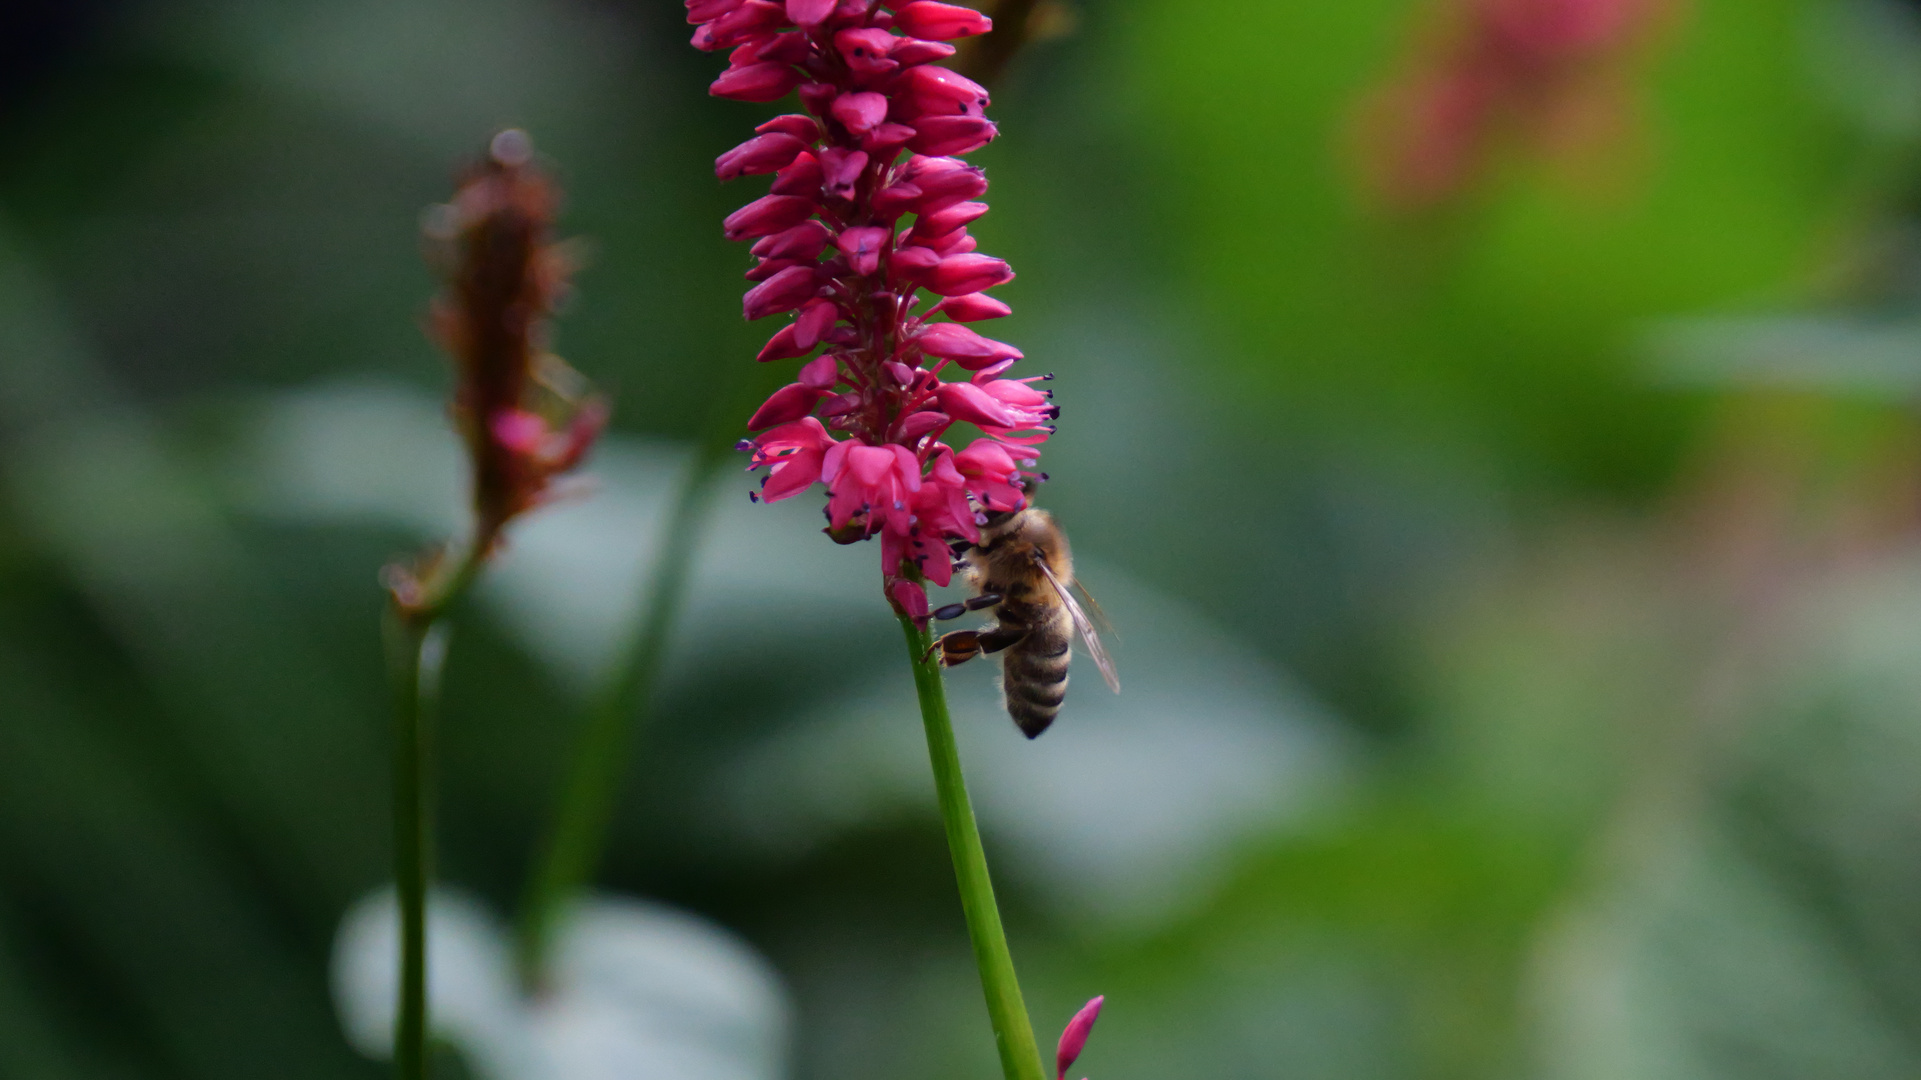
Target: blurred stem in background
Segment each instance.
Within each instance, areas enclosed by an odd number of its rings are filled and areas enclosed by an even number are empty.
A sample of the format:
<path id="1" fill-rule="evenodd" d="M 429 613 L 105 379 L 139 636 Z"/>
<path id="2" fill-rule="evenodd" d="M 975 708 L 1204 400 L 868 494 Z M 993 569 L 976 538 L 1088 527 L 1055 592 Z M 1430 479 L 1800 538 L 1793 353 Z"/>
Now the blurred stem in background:
<path id="1" fill-rule="evenodd" d="M 765 396 L 776 373 L 771 365 L 729 366 L 734 373 L 716 396 L 705 429 L 663 526 L 664 538 L 627 647 L 591 701 L 561 788 L 553 820 L 528 883 L 521 914 L 517 961 L 523 984 L 531 990 L 541 987 L 554 933 L 569 902 L 586 888 L 604 853 L 620 780 L 637 733 L 646 721 L 666 648 L 681 609 L 688 577 L 711 506 L 712 485 L 732 453 L 742 406 Z"/>
<path id="2" fill-rule="evenodd" d="M 942 674 L 933 650 L 932 632 L 904 615 L 900 619 L 913 671 L 943 823 L 955 868 L 957 884 L 1006 1080 L 1044 1080 L 1044 1069 L 1008 947 L 971 802 L 967 792 L 945 694 Z"/>

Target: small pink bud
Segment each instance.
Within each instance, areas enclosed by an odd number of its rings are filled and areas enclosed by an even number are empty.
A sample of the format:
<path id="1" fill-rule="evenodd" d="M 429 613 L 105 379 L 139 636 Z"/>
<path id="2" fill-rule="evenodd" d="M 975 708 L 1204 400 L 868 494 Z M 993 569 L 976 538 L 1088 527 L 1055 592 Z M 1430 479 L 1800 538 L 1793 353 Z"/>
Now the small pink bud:
<path id="1" fill-rule="evenodd" d="M 801 75 L 789 65 L 769 62 L 763 62 L 727 70 L 710 85 L 709 95 L 751 102 L 773 102 L 783 97 L 801 81 Z"/>
<path id="2" fill-rule="evenodd" d="M 987 191 L 988 184 L 983 171 L 951 157 L 922 157 L 911 158 L 902 178 L 921 189 L 922 197 L 917 207 L 919 213 L 931 213 L 964 201 L 976 199 Z"/>
<path id="3" fill-rule="evenodd" d="M 854 196 L 859 178 L 869 162 L 869 156 L 863 151 L 851 151 L 838 147 L 829 146 L 819 150 L 818 159 L 823 171 L 823 189 L 828 196 L 850 199 Z"/>
<path id="4" fill-rule="evenodd" d="M 777 132 L 793 136 L 810 145 L 821 138 L 821 130 L 818 122 L 811 117 L 801 114 L 785 114 L 769 120 L 757 126 L 755 130 L 759 135 Z"/>
<path id="5" fill-rule="evenodd" d="M 744 273 L 743 277 L 748 281 L 757 282 L 765 281 L 784 270 L 797 265 L 813 265 L 813 261 L 789 258 L 763 258 L 757 265 Z"/>
<path id="6" fill-rule="evenodd" d="M 731 241 L 771 235 L 799 224 L 811 216 L 816 208 L 812 201 L 803 197 L 770 194 L 757 199 L 729 215 L 723 223 L 725 237 Z"/>
<path id="7" fill-rule="evenodd" d="M 834 12 L 837 0 L 786 0 L 786 15 L 796 24 L 803 27 L 815 26 L 824 21 Z"/>
<path id="8" fill-rule="evenodd" d="M 973 253 L 965 253 L 941 260 L 928 276 L 924 286 L 940 296 L 954 296 L 977 292 L 1002 284 L 1013 279 L 1015 275 L 1004 261 L 990 256 Z"/>
<path id="9" fill-rule="evenodd" d="M 1079 1057 L 1083 1050 L 1104 1002 L 1104 995 L 1093 998 L 1070 1019 L 1063 1032 L 1057 1048 L 1057 1080 L 1064 1080 L 1067 1071 Z"/>
<path id="10" fill-rule="evenodd" d="M 803 356 L 811 349 L 798 347 L 795 340 L 795 326 L 790 324 L 775 333 L 769 340 L 756 357 L 759 362 L 767 362 Z"/>
<path id="11" fill-rule="evenodd" d="M 687 9 L 687 22 L 694 25 L 713 21 L 729 13 L 740 6 L 745 0 L 687 0 L 685 5 Z"/>
<path id="12" fill-rule="evenodd" d="M 804 264 L 787 267 L 748 291 L 743 298 L 743 316 L 750 321 L 793 309 L 814 295 L 818 287 L 818 269 L 811 265 Z"/>
<path id="13" fill-rule="evenodd" d="M 830 114 L 856 136 L 864 134 L 879 126 L 886 119 L 888 108 L 888 99 L 880 93 L 869 91 L 843 94 L 836 98 L 830 109 Z"/>
<path id="14" fill-rule="evenodd" d="M 548 424 L 538 415 L 518 408 L 502 410 L 493 416 L 490 426 L 495 441 L 504 448 L 517 454 L 530 456 L 538 453 L 546 441 L 549 434 Z"/>
<path id="15" fill-rule="evenodd" d="M 955 419 L 989 428 L 1011 428 L 1018 425 L 1019 420 L 1004 404 L 974 384 L 963 382 L 943 382 L 937 392 L 941 410 Z"/>
<path id="16" fill-rule="evenodd" d="M 929 606 L 924 588 L 916 582 L 896 577 L 888 587 L 889 596 L 899 611 L 919 623 L 924 624 L 929 614 Z"/>
<path id="17" fill-rule="evenodd" d="M 944 235 L 952 230 L 966 225 L 983 216 L 989 209 L 988 203 L 967 200 L 933 212 L 921 214 L 915 222 L 914 231 L 919 234 L 930 236 Z"/>
<path id="18" fill-rule="evenodd" d="M 941 40 L 951 40 L 988 33 L 992 28 L 992 20 L 971 8 L 926 0 L 917 0 L 895 9 L 895 26 L 904 33 L 914 37 Z"/>
<path id="19" fill-rule="evenodd" d="M 906 70 L 895 82 L 895 94 L 909 98 L 917 112 L 941 115 L 962 115 L 981 116 L 991 103 L 987 90 L 977 83 L 956 72 L 935 65 L 923 65 Z"/>
<path id="20" fill-rule="evenodd" d="M 915 241 L 932 250 L 944 258 L 957 254 L 975 251 L 977 244 L 975 238 L 971 236 L 965 228 L 958 228 L 944 235 L 930 238 L 914 237 Z"/>
<path id="21" fill-rule="evenodd" d="M 716 174 L 721 181 L 728 181 L 743 175 L 757 175 L 775 172 L 791 163 L 808 145 L 792 135 L 777 132 L 757 135 L 716 158 Z"/>
<path id="22" fill-rule="evenodd" d="M 824 394 L 820 389 L 800 383 L 794 383 L 777 390 L 756 412 L 748 421 L 748 431 L 758 431 L 797 420 L 807 415 Z"/>
<path id="23" fill-rule="evenodd" d="M 877 214 L 888 219 L 896 218 L 916 206 L 924 196 L 923 190 L 913 183 L 899 183 L 876 192 L 871 201 Z"/>
<path id="24" fill-rule="evenodd" d="M 958 323 L 947 322 L 928 325 L 912 340 L 925 353 L 950 359 L 969 370 L 975 370 L 1003 360 L 1022 358 L 1022 352 L 1010 345 L 989 339 Z"/>
<path id="25" fill-rule="evenodd" d="M 813 57 L 813 45 L 808 36 L 800 32 L 788 32 L 774 35 L 759 46 L 754 55 L 756 60 L 803 65 Z"/>
<path id="26" fill-rule="evenodd" d="M 823 355 L 802 366 L 798 379 L 799 383 L 824 391 L 832 389 L 839 376 L 837 357 L 830 355 Z"/>
<path id="27" fill-rule="evenodd" d="M 1003 317 L 1011 313 L 1011 308 L 1003 302 L 982 293 L 971 293 L 945 298 L 929 312 L 941 312 L 957 322 L 971 322 Z"/>
<path id="28" fill-rule="evenodd" d="M 774 182 L 769 189 L 771 194 L 798 196 L 813 199 L 820 195 L 824 176 L 823 170 L 814 154 L 803 152 L 789 165 L 778 172 Z"/>
<path id="29" fill-rule="evenodd" d="M 881 124 L 861 138 L 862 147 L 872 152 L 886 151 L 889 158 L 916 135 L 916 130 L 910 126 L 889 121 Z"/>
<path id="30" fill-rule="evenodd" d="M 768 35 L 786 26 L 785 12 L 780 5 L 762 0 L 745 0 L 732 11 L 709 24 L 714 46 L 718 48 L 732 48 L 752 38 Z"/>
<path id="31" fill-rule="evenodd" d="M 891 237 L 891 230 L 879 225 L 844 229 L 838 239 L 839 250 L 846 256 L 855 272 L 862 275 L 874 274 L 878 268 L 879 258 Z"/>
<path id="32" fill-rule="evenodd" d="M 795 344 L 804 351 L 812 349 L 834 325 L 839 315 L 838 306 L 832 301 L 822 297 L 805 303 L 793 326 L 795 333 Z"/>
<path id="33" fill-rule="evenodd" d="M 756 257 L 772 259 L 814 259 L 834 236 L 828 226 L 816 219 L 809 219 L 780 232 L 769 235 L 756 242 L 750 252 Z"/>
<path id="34" fill-rule="evenodd" d="M 947 426 L 952 422 L 952 418 L 943 413 L 929 409 L 913 413 L 900 422 L 899 428 L 901 439 L 911 445 L 923 436 Z"/>
<path id="35" fill-rule="evenodd" d="M 890 257 L 890 271 L 894 276 L 909 280 L 917 280 L 938 268 L 940 264 L 940 258 L 938 254 L 927 248 L 915 245 L 908 245 L 897 248 Z"/>
<path id="36" fill-rule="evenodd" d="M 902 38 L 894 48 L 890 57 L 903 66 L 916 65 L 948 58 L 955 54 L 956 48 L 949 44 L 912 38 Z"/>
<path id="37" fill-rule="evenodd" d="M 920 153 L 945 155 L 969 153 L 987 144 L 997 135 L 997 126 L 992 122 L 980 116 L 923 116 L 915 121 L 917 135 L 908 142 L 908 148 Z"/>
<path id="38" fill-rule="evenodd" d="M 834 44 L 843 59 L 856 74 L 871 78 L 892 72 L 901 65 L 889 56 L 900 39 L 885 30 L 866 28 L 842 30 L 834 36 Z"/>
<path id="39" fill-rule="evenodd" d="M 804 107 L 811 113 L 817 116 L 824 116 L 839 91 L 833 84 L 821 82 L 805 82 L 799 88 L 799 95 Z"/>

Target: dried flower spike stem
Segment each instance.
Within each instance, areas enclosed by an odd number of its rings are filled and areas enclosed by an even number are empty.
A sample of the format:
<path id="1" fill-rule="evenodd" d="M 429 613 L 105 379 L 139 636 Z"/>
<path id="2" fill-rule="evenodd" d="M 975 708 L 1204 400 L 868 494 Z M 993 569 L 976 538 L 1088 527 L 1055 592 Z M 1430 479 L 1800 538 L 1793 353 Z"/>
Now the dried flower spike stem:
<path id="1" fill-rule="evenodd" d="M 395 1031 L 395 1066 L 401 1080 L 424 1079 L 429 1022 L 426 992 L 425 900 L 432 862 L 429 711 L 439 670 L 436 623 L 479 574 L 511 520 L 553 498 L 555 481 L 583 459 L 607 418 L 604 403 L 584 393 L 583 380 L 544 347 L 545 324 L 564 288 L 569 264 L 550 237 L 557 192 L 534 164 L 531 144 L 523 132 L 507 130 L 493 139 L 487 157 L 464 177 L 452 202 L 429 212 L 425 231 L 446 270 L 446 289 L 432 307 L 432 333 L 454 360 L 456 385 L 451 411 L 469 454 L 473 531 L 455 553 L 437 552 L 415 567 L 390 566 L 384 576 L 391 598 L 386 639 L 396 704 L 394 777 L 395 875 L 401 918 L 401 982 Z"/>

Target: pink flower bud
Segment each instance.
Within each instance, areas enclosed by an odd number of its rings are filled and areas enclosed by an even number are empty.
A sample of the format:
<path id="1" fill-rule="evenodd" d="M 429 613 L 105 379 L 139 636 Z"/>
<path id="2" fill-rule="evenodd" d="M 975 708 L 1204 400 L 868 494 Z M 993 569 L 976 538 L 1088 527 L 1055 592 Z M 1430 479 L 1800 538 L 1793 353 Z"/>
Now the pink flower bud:
<path id="1" fill-rule="evenodd" d="M 732 48 L 751 38 L 767 35 L 786 26 L 785 12 L 780 5 L 762 0 L 745 0 L 732 11 L 709 24 L 714 48 Z"/>
<path id="2" fill-rule="evenodd" d="M 800 114 L 785 114 L 766 121 L 755 128 L 756 133 L 764 134 L 777 132 L 793 136 L 810 145 L 819 140 L 821 133 L 819 123 L 811 117 Z"/>
<path id="3" fill-rule="evenodd" d="M 819 151 L 818 158 L 823 171 L 823 190 L 829 197 L 852 198 L 861 174 L 869 162 L 869 156 L 863 151 L 851 151 L 838 147 L 826 147 Z"/>
<path id="4" fill-rule="evenodd" d="M 940 263 L 940 255 L 927 248 L 915 245 L 908 245 L 897 248 L 890 258 L 890 271 L 893 276 L 907 281 L 916 281 L 937 269 Z"/>
<path id="5" fill-rule="evenodd" d="M 911 158 L 902 178 L 921 189 L 922 197 L 916 208 L 919 213 L 931 213 L 964 201 L 976 199 L 987 191 L 988 183 L 982 170 L 950 157 L 922 157 Z"/>
<path id="6" fill-rule="evenodd" d="M 801 75 L 787 64 L 764 62 L 737 68 L 730 68 L 710 85 L 709 95 L 751 102 L 773 102 L 783 97 L 801 81 Z"/>
<path id="7" fill-rule="evenodd" d="M 829 355 L 823 355 L 804 365 L 799 374 L 798 383 L 824 391 L 831 390 L 838 378 L 838 363 L 836 357 Z"/>
<path id="8" fill-rule="evenodd" d="M 796 24 L 803 27 L 815 26 L 826 20 L 834 11 L 836 0 L 786 0 L 786 15 Z"/>
<path id="9" fill-rule="evenodd" d="M 914 241 L 934 251 L 944 258 L 957 254 L 975 251 L 977 244 L 976 240 L 963 227 L 939 237 L 911 237 Z"/>
<path id="10" fill-rule="evenodd" d="M 688 11 L 687 22 L 693 25 L 710 22 L 724 16 L 740 6 L 745 0 L 687 0 L 685 5 Z"/>
<path id="11" fill-rule="evenodd" d="M 917 624 L 925 624 L 929 614 L 929 604 L 924 588 L 918 583 L 902 578 L 895 578 L 888 587 L 888 595 L 900 613 L 915 620 Z"/>
<path id="12" fill-rule="evenodd" d="M 889 56 L 900 39 L 887 31 L 875 28 L 841 30 L 835 35 L 834 44 L 844 61 L 856 74 L 869 78 L 887 74 L 899 68 L 900 62 Z"/>
<path id="13" fill-rule="evenodd" d="M 788 32 L 774 35 L 760 44 L 753 57 L 757 60 L 799 65 L 807 62 L 812 57 L 812 43 L 804 32 Z"/>
<path id="14" fill-rule="evenodd" d="M 909 415 L 900 422 L 899 429 L 901 439 L 911 445 L 918 441 L 921 437 L 950 425 L 953 419 L 941 412 L 927 409 Z"/>
<path id="15" fill-rule="evenodd" d="M 818 287 L 818 271 L 814 266 L 803 264 L 787 267 L 748 291 L 743 298 L 744 317 L 750 321 L 781 312 L 791 310 L 813 296 Z"/>
<path id="16" fill-rule="evenodd" d="M 894 92 L 909 101 L 915 112 L 929 114 L 982 116 L 991 102 L 987 90 L 961 74 L 933 65 L 924 65 L 909 68 L 894 82 Z"/>
<path id="17" fill-rule="evenodd" d="M 916 65 L 947 58 L 955 54 L 957 48 L 948 44 L 911 38 L 901 38 L 891 54 L 891 58 L 903 66 Z"/>
<path id="18" fill-rule="evenodd" d="M 836 98 L 830 109 L 830 114 L 856 136 L 864 134 L 879 126 L 886 119 L 888 108 L 888 99 L 877 92 L 864 91 L 844 94 Z"/>
<path id="19" fill-rule="evenodd" d="M 838 306 L 832 301 L 824 298 L 817 298 L 804 305 L 794 324 L 795 344 L 804 351 L 812 348 L 833 327 L 839 316 Z"/>
<path id="20" fill-rule="evenodd" d="M 912 209 L 922 200 L 924 193 L 917 185 L 910 183 L 899 183 L 876 192 L 871 201 L 877 214 L 886 219 L 894 219 Z"/>
<path id="21" fill-rule="evenodd" d="M 1013 428 L 1019 425 L 1018 417 L 1008 410 L 1005 405 L 976 385 L 962 382 L 942 382 L 937 392 L 941 410 L 957 420 L 991 428 Z"/>
<path id="22" fill-rule="evenodd" d="M 821 82 L 805 82 L 799 88 L 799 95 L 804 107 L 811 113 L 817 116 L 824 116 L 839 91 L 833 84 Z"/>
<path id="23" fill-rule="evenodd" d="M 1064 1080 L 1067 1071 L 1079 1057 L 1083 1050 L 1104 1002 L 1104 995 L 1095 997 L 1078 1011 L 1065 1027 L 1057 1048 L 1057 1080 Z"/>
<path id="24" fill-rule="evenodd" d="M 914 231 L 922 235 L 933 236 L 943 235 L 955 229 L 966 225 L 983 216 L 989 208 L 987 203 L 975 201 L 968 201 L 955 204 L 934 212 L 921 214 L 915 222 Z"/>
<path id="25" fill-rule="evenodd" d="M 824 394 L 820 389 L 796 382 L 777 390 L 756 412 L 748 422 L 748 430 L 756 431 L 797 420 L 807 415 Z"/>
<path id="26" fill-rule="evenodd" d="M 913 127 L 889 121 L 880 125 L 861 138 L 862 146 L 872 152 L 884 152 L 889 158 L 915 136 L 916 131 Z"/>
<path id="27" fill-rule="evenodd" d="M 977 292 L 1002 284 L 1013 279 L 1015 275 L 1004 261 L 994 257 L 973 253 L 965 253 L 941 260 L 926 278 L 925 287 L 940 296 L 954 296 Z"/>
<path id="28" fill-rule="evenodd" d="M 969 370 L 975 370 L 1003 360 L 1022 358 L 1023 353 L 1010 345 L 989 339 L 958 323 L 946 322 L 926 325 L 912 341 L 925 353 L 950 359 Z"/>
<path id="29" fill-rule="evenodd" d="M 799 196 L 812 200 L 820 195 L 824 176 L 823 170 L 814 154 L 803 152 L 789 165 L 778 172 L 775 181 L 769 189 L 771 194 Z"/>
<path id="30" fill-rule="evenodd" d="M 891 230 L 880 226 L 868 226 L 843 230 L 838 239 L 839 250 L 848 258 L 850 265 L 857 274 L 867 275 L 875 273 L 878 268 L 880 254 L 884 251 L 891 236 Z"/>
<path id="31" fill-rule="evenodd" d="M 540 452 L 549 437 L 549 429 L 546 421 L 536 414 L 522 409 L 514 408 L 502 410 L 494 415 L 489 426 L 495 442 L 502 447 L 519 455 L 531 456 Z"/>
<path id="32" fill-rule="evenodd" d="M 770 235 L 794 227 L 811 216 L 816 208 L 812 201 L 802 197 L 770 194 L 757 199 L 729 215 L 723 223 L 725 237 L 730 240 L 739 240 Z"/>
<path id="33" fill-rule="evenodd" d="M 747 281 L 758 282 L 765 281 L 784 270 L 797 265 L 813 265 L 813 261 L 789 258 L 772 259 L 764 258 L 754 267 L 742 274 Z"/>
<path id="34" fill-rule="evenodd" d="M 924 116 L 915 121 L 917 135 L 906 144 L 911 149 L 919 153 L 940 155 L 968 153 L 985 145 L 997 136 L 997 125 L 981 116 Z"/>
<path id="35" fill-rule="evenodd" d="M 774 172 L 789 165 L 807 146 L 801 139 L 782 133 L 769 133 L 755 136 L 716 158 L 716 174 L 721 181 L 728 181 L 743 175 L 756 175 Z"/>
<path id="36" fill-rule="evenodd" d="M 812 347 L 802 348 L 797 345 L 795 339 L 795 326 L 791 324 L 774 333 L 755 359 L 761 362 L 767 362 L 804 356 Z"/>
<path id="37" fill-rule="evenodd" d="M 941 313 L 957 322 L 971 322 L 1003 317 L 1011 313 L 1011 308 L 1003 302 L 982 293 L 970 293 L 945 298 L 932 309 L 929 314 Z"/>
<path id="38" fill-rule="evenodd" d="M 754 256 L 769 259 L 796 259 L 807 260 L 816 258 L 833 236 L 831 231 L 823 222 L 811 218 L 780 232 L 769 235 L 756 242 L 751 251 Z"/>
<path id="39" fill-rule="evenodd" d="M 988 33 L 992 28 L 992 20 L 971 8 L 926 0 L 917 0 L 895 9 L 895 26 L 904 33 L 913 37 L 940 40 L 951 40 Z"/>

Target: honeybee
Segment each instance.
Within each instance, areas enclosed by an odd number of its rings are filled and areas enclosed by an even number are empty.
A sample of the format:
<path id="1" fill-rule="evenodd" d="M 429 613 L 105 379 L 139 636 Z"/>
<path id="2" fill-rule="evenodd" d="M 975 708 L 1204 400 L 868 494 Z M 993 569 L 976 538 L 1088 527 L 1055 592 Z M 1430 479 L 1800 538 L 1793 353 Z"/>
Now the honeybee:
<path id="1" fill-rule="evenodd" d="M 1073 637 L 1078 630 L 1089 655 L 1113 693 L 1121 690 L 1114 665 L 1086 611 L 1074 596 L 1075 583 L 1069 546 L 1063 532 L 1046 511 L 1029 508 L 988 514 L 978 544 L 956 543 L 962 574 L 978 594 L 972 599 L 936 610 L 931 616 L 942 620 L 955 618 L 967 611 L 991 608 L 998 624 L 988 629 L 955 631 L 942 635 L 934 644 L 943 665 L 951 667 L 986 653 L 1003 653 L 1003 694 L 1009 715 L 1030 740 L 1042 734 L 1055 720 L 1065 695 Z"/>

